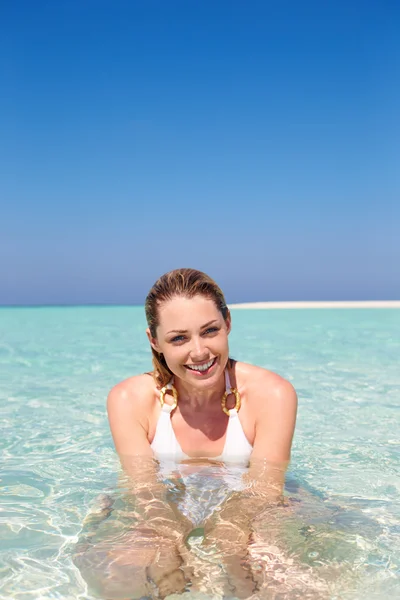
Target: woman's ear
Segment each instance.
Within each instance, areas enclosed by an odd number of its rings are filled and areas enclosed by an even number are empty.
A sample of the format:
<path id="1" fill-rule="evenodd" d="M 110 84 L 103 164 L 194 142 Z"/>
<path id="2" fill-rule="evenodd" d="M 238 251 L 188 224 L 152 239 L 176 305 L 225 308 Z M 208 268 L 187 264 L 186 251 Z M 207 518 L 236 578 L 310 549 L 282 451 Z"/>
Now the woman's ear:
<path id="1" fill-rule="evenodd" d="M 157 352 L 160 352 L 160 349 L 158 344 L 157 339 L 152 337 L 151 333 L 149 328 L 146 329 L 146 334 L 150 343 L 151 347 Z"/>

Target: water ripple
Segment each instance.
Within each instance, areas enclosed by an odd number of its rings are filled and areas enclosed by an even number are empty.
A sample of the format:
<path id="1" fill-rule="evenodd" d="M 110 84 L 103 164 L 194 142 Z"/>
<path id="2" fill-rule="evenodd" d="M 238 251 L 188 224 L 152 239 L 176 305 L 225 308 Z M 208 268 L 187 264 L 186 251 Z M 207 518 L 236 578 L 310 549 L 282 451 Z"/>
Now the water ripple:
<path id="1" fill-rule="evenodd" d="M 398 438 L 400 330 L 400 311 L 241 311 L 233 315 L 231 355 L 276 371 L 292 381 L 299 394 L 299 412 L 287 493 L 297 508 L 291 516 L 271 515 L 258 535 L 268 535 L 269 546 L 259 538 L 252 549 L 271 579 L 271 588 L 260 598 L 338 598 L 346 600 L 380 600 L 399 597 L 400 534 L 400 447 Z M 98 506 L 98 497 L 114 497 L 113 513 L 98 526 L 96 541 L 115 543 L 122 539 L 132 518 L 123 504 L 117 484 L 118 465 L 107 423 L 105 400 L 109 390 L 117 381 L 150 368 L 150 354 L 144 333 L 145 325 L 142 308 L 0 309 L 0 404 L 2 423 L 0 497 L 0 598 L 19 600 L 51 598 L 90 600 L 94 599 L 72 558 L 86 514 Z M 223 585 L 222 575 L 208 556 L 209 574 Z M 192 597 L 186 592 L 181 599 Z"/>

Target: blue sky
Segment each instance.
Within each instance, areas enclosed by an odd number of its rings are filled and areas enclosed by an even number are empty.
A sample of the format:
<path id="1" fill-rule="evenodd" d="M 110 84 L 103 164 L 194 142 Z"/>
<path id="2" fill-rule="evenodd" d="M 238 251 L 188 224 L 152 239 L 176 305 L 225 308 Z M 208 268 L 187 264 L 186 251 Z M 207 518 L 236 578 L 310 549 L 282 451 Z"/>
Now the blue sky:
<path id="1" fill-rule="evenodd" d="M 396 0 L 333 2 L 189 0 L 173 1 L 69 0 L 4 2 L 0 13 L 0 203 L 0 304 L 87 303 L 140 304 L 157 276 L 175 267 L 190 266 L 206 271 L 218 281 L 230 302 L 262 300 L 400 299 L 399 115 L 400 97 L 400 8 Z"/>

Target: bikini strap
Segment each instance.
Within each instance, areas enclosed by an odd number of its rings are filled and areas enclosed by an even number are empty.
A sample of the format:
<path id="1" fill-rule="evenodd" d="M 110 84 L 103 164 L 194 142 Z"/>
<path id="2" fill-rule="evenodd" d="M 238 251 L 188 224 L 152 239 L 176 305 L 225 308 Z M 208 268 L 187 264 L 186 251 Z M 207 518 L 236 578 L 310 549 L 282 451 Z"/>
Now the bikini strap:
<path id="1" fill-rule="evenodd" d="M 241 405 L 241 399 L 239 391 L 235 388 L 231 387 L 228 369 L 226 367 L 225 372 L 225 388 L 226 386 L 225 392 L 221 400 L 221 405 L 223 412 L 229 416 L 229 417 L 237 415 L 240 409 Z M 234 409 L 226 409 L 226 403 L 227 397 L 232 394 L 235 396 L 236 403 Z"/>
<path id="2" fill-rule="evenodd" d="M 225 392 L 227 392 L 232 393 L 230 392 L 231 388 L 230 379 L 228 370 L 226 367 L 225 372 Z"/>

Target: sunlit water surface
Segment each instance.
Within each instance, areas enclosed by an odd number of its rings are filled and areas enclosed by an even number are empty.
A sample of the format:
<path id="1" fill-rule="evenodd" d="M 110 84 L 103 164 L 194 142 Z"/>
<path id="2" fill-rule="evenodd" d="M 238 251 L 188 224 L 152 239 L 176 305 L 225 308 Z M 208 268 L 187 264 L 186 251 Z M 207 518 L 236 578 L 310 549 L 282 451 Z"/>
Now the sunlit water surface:
<path id="1" fill-rule="evenodd" d="M 266 583 L 256 598 L 305 598 L 382 599 L 400 597 L 399 571 L 400 557 L 399 401 L 400 397 L 400 311 L 394 310 L 328 310 L 234 311 L 230 342 L 232 356 L 273 370 L 292 381 L 299 395 L 299 414 L 286 493 L 294 508 L 290 511 L 273 511 L 264 525 L 265 541 L 254 548 L 254 564 L 263 565 Z M 0 308 L 0 405 L 2 417 L 1 453 L 0 572 L 0 598 L 21 600 L 37 598 L 88 599 L 94 598 L 74 561 L 85 515 L 102 507 L 105 498 L 114 503 L 106 518 L 98 519 L 94 541 L 107 540 L 111 545 L 130 525 L 118 485 L 118 465 L 108 427 L 104 403 L 109 389 L 119 380 L 150 369 L 151 356 L 144 333 L 145 327 L 143 309 L 138 307 Z M 197 511 L 214 493 L 206 487 L 223 472 L 224 481 L 240 481 L 243 472 L 237 467 L 210 466 L 215 476 L 186 482 L 198 496 Z M 227 595 L 223 572 L 217 572 L 211 556 L 202 556 L 201 538 L 192 538 L 192 555 L 209 562 L 209 586 L 196 595 L 218 598 Z M 195 595 L 188 590 L 184 597 Z"/>

